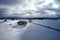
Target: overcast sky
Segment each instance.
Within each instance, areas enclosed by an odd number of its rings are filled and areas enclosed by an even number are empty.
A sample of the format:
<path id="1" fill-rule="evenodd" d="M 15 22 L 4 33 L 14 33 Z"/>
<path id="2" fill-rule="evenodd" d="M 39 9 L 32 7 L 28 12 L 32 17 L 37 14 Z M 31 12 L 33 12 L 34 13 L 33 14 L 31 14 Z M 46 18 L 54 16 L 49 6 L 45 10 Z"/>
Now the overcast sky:
<path id="1" fill-rule="evenodd" d="M 16 16 L 29 17 L 60 17 L 60 7 L 59 3 L 60 5 L 59 0 L 49 0 L 51 1 L 47 0 L 0 0 L 0 17 L 4 15 L 5 16 L 9 15 L 7 16 L 14 16 L 12 15 Z"/>

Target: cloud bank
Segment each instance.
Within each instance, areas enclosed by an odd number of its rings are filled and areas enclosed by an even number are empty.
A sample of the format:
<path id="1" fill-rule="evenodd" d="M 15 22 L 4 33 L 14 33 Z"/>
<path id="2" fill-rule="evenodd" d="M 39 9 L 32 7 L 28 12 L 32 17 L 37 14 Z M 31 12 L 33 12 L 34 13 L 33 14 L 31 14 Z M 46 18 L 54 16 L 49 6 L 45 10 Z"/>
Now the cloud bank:
<path id="1" fill-rule="evenodd" d="M 11 15 L 11 16 L 22 16 L 22 17 L 60 17 L 60 6 L 59 5 L 60 3 L 59 3 L 60 1 L 59 0 L 51 0 L 49 1 L 49 0 L 0 0 L 0 6 L 3 6 L 3 8 L 0 7 L 0 18 L 2 15 L 5 15 L 6 16 L 6 15 L 9 15 L 10 16 Z M 5 9 L 8 9 L 7 11 Z M 8 7 L 8 8 L 7 7 Z M 4 9 L 3 9 L 4 8 Z M 11 9 L 11 10 L 10 10 Z M 4 11 L 5 10 L 5 11 Z"/>

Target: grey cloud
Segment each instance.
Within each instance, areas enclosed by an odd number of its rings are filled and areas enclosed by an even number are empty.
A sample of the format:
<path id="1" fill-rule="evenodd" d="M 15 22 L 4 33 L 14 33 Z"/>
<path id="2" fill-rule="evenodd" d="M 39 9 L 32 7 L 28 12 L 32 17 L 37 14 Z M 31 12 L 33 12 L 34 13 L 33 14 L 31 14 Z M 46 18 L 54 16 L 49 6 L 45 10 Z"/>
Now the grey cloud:
<path id="1" fill-rule="evenodd" d="M 60 13 L 60 7 L 56 8 L 54 8 L 51 6 L 55 4 L 51 3 L 49 4 L 42 7 L 44 8 L 38 8 L 38 9 L 46 12 L 46 10 L 51 11 L 57 12 Z"/>
<path id="2" fill-rule="evenodd" d="M 56 0 L 54 1 L 58 4 L 60 4 L 60 0 Z"/>
<path id="3" fill-rule="evenodd" d="M 43 10 L 44 11 L 40 10 L 42 11 L 36 11 L 36 13 L 46 14 L 47 12 Z"/>
<path id="4" fill-rule="evenodd" d="M 24 1 L 22 0 L 0 0 L 0 5 L 15 5 L 19 3 L 22 3 Z"/>
<path id="5" fill-rule="evenodd" d="M 52 11 L 60 13 L 60 8 L 55 9 L 57 8 L 46 8 L 46 10 Z"/>
<path id="6" fill-rule="evenodd" d="M 60 7 L 58 8 L 47 8 L 44 10 L 52 11 L 56 13 L 56 15 L 55 16 L 60 18 Z"/>
<path id="7" fill-rule="evenodd" d="M 7 13 L 8 9 L 4 8 L 0 8 L 0 17 L 7 15 Z"/>
<path id="8" fill-rule="evenodd" d="M 38 13 L 45 14 L 50 14 L 48 13 L 53 12 L 57 13 L 55 14 L 57 15 L 53 15 L 56 17 L 60 17 L 60 7 L 56 8 L 53 8 L 52 5 L 54 4 L 51 3 L 49 4 L 42 7 L 44 8 L 38 8 Z M 53 17 L 53 16 L 52 14 L 51 17 Z M 50 12 L 46 12 L 49 11 L 50 11 Z M 48 15 L 47 17 L 49 17 Z"/>
<path id="9" fill-rule="evenodd" d="M 56 16 L 60 18 L 60 13 L 56 13 Z"/>

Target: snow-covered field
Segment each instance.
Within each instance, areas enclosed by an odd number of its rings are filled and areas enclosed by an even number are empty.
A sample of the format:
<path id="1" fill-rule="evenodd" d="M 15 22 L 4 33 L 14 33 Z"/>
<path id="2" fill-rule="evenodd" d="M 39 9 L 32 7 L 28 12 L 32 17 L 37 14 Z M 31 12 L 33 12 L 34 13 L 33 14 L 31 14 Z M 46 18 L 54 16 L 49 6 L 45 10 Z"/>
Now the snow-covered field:
<path id="1" fill-rule="evenodd" d="M 22 29 L 20 28 L 21 29 L 11 28 L 13 27 L 9 24 L 12 23 L 14 26 L 14 22 L 15 23 L 19 20 L 15 20 L 13 21 L 9 20 L 5 22 L 2 22 L 2 20 L 0 20 L 0 40 L 60 40 L 60 32 L 50 29 L 46 28 L 42 26 L 37 25 L 30 23 L 26 25 L 28 26 L 23 27 Z M 60 20 L 56 21 L 57 20 L 33 20 L 33 22 L 46 25 L 56 28 L 60 29 Z M 16 26 L 16 25 L 15 24 L 15 26 Z M 18 26 L 17 25 L 17 27 L 18 27 Z M 20 27 L 20 26 L 19 25 L 19 27 Z"/>

